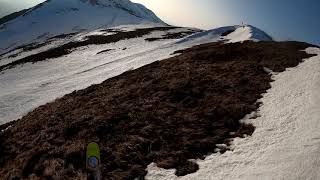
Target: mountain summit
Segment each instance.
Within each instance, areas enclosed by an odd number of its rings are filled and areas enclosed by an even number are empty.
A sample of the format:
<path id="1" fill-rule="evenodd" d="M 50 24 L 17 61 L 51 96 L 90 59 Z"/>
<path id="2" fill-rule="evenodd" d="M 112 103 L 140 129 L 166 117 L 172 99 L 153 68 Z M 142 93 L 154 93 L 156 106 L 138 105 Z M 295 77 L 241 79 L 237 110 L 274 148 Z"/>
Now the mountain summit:
<path id="1" fill-rule="evenodd" d="M 229 26 L 221 27 L 202 32 L 195 34 L 192 35 L 179 41 L 178 43 L 195 42 L 202 42 L 200 43 L 210 42 L 223 41 L 231 43 L 237 42 L 241 42 L 249 40 L 254 41 L 273 41 L 273 38 L 265 32 L 258 28 L 251 25 L 235 25 L 233 26 Z"/>
<path id="2" fill-rule="evenodd" d="M 37 41 L 41 41 L 47 38 L 55 35 L 99 28 L 102 27 L 109 27 L 127 24 L 159 24 L 164 25 L 166 24 L 151 11 L 142 5 L 126 0 L 57 0 L 48 0 L 32 8 L 19 17 L 0 25 L 0 53 L 26 43 Z"/>

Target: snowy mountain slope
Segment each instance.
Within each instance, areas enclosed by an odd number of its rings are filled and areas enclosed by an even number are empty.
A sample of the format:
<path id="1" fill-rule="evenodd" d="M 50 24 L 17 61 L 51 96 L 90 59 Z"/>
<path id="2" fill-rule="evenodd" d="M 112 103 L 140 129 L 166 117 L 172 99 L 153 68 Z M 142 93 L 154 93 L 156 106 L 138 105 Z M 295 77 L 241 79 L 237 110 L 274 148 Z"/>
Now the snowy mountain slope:
<path id="1" fill-rule="evenodd" d="M 166 33 L 159 31 L 142 37 L 124 40 L 114 43 L 99 45 L 91 45 L 87 47 L 79 48 L 72 53 L 68 55 L 61 57 L 40 62 L 34 64 L 30 63 L 0 72 L 0 121 L 3 123 L 20 117 L 31 110 L 42 104 L 44 104 L 75 90 L 82 89 L 96 83 L 99 83 L 106 79 L 120 74 L 128 70 L 139 67 L 164 58 L 170 56 L 170 54 L 182 47 L 174 46 L 170 45 L 176 41 L 172 39 L 151 42 L 144 40 L 147 38 L 156 37 L 160 37 Z M 97 54 L 105 49 L 112 49 L 108 52 Z M 26 51 L 14 59 L 25 56 Z M 180 31 L 186 31 L 187 29 L 181 27 Z M 168 32 L 176 32 L 180 29 L 176 29 Z M 33 50 L 33 53 L 37 53 L 37 50 Z"/>
<path id="2" fill-rule="evenodd" d="M 193 30 L 200 33 L 195 33 L 180 40 L 175 43 L 178 44 L 193 45 L 197 44 L 222 41 L 227 42 L 241 42 L 246 40 L 261 41 L 272 41 L 272 39 L 269 35 L 257 28 L 249 25 L 245 26 L 240 26 L 237 25 L 233 26 L 228 26 L 201 32 L 197 29 Z M 70 42 L 75 41 L 83 41 L 87 37 L 91 35 L 110 35 L 115 33 L 113 32 L 104 32 L 104 29 L 100 29 L 92 31 L 79 33 L 77 33 L 74 35 L 65 37 L 61 39 L 50 39 L 44 42 L 27 45 L 32 47 L 40 45 L 32 50 L 24 51 L 25 46 L 18 47 L 13 51 L 0 55 L 0 66 L 10 63 L 22 58 L 47 50 L 51 48 L 57 47 Z M 115 27 L 115 31 L 121 30 L 122 31 L 127 31 L 134 30 L 138 28 L 146 28 L 153 27 L 153 25 L 143 24 L 138 25 L 133 25 L 131 29 L 129 25 Z"/>
<path id="3" fill-rule="evenodd" d="M 166 25 L 154 13 L 146 8 L 142 5 L 134 3 L 128 0 L 92 0 L 88 1 L 84 0 L 49 0 L 45 2 L 33 8 L 32 8 L 23 15 L 15 19 L 5 23 L 0 26 L 0 54 L 21 45 L 33 42 L 40 42 L 48 38 L 56 35 L 87 30 L 92 30 L 101 27 L 108 27 L 117 26 L 125 24 L 151 24 Z"/>
<path id="4" fill-rule="evenodd" d="M 232 180 L 254 180 L 287 179 L 294 180 L 307 179 L 314 180 L 319 179 L 320 175 L 318 170 L 320 162 L 319 154 L 320 136 L 319 130 L 320 126 L 319 122 L 320 114 L 320 97 L 318 92 L 320 87 L 320 48 L 308 48 L 306 52 L 318 55 L 307 59 L 297 67 L 288 69 L 284 72 L 273 76 L 274 81 L 271 88 L 264 96 L 261 100 L 263 104 L 258 111 L 258 117 L 254 119 L 250 119 L 251 115 L 242 120 L 247 123 L 251 123 L 257 128 L 252 136 L 242 139 L 236 138 L 233 143 L 233 151 L 228 151 L 224 154 L 219 153 L 210 155 L 204 160 L 196 160 L 200 167 L 198 172 L 182 177 L 178 177 L 174 175 L 174 170 L 166 170 L 158 168 L 152 163 L 148 168 L 149 172 L 145 179 L 162 179 L 191 180 L 195 179 L 210 180 L 217 180 L 221 179 Z"/>
<path id="5" fill-rule="evenodd" d="M 143 37 L 124 40 L 115 43 L 98 45 L 91 45 L 78 48 L 68 55 L 35 63 L 29 63 L 9 69 L 0 72 L 0 121 L 3 123 L 19 118 L 26 113 L 40 105 L 44 104 L 75 90 L 86 88 L 92 84 L 99 83 L 106 79 L 120 74 L 128 70 L 140 67 L 158 60 L 164 59 L 171 56 L 173 52 L 202 43 L 221 41 L 224 37 L 220 35 L 228 31 L 229 27 L 225 28 L 220 28 L 201 33 L 197 33 L 182 39 L 165 39 L 151 42 L 144 40 L 150 38 L 161 37 L 167 34 L 171 34 L 194 30 L 186 28 L 179 28 L 166 31 L 156 31 Z M 26 51 L 16 50 L 21 53 L 13 52 L 0 57 L 0 66 L 16 61 L 22 58 L 60 46 L 68 42 L 83 40 L 89 35 L 101 34 L 101 28 L 90 32 L 86 32 L 54 41 L 48 44 L 30 51 Z M 115 30 L 131 31 L 136 28 L 149 27 L 150 25 L 141 25 L 121 26 L 115 28 Z M 211 32 L 215 32 L 215 36 L 197 36 L 200 34 L 214 34 Z M 230 41 L 235 42 L 240 39 L 235 36 Z M 112 49 L 108 52 L 96 54 L 107 49 Z M 16 57 L 9 57 L 9 55 L 16 55 Z M 104 35 L 113 35 L 108 33 Z M 237 35 L 241 36 L 241 33 Z"/>

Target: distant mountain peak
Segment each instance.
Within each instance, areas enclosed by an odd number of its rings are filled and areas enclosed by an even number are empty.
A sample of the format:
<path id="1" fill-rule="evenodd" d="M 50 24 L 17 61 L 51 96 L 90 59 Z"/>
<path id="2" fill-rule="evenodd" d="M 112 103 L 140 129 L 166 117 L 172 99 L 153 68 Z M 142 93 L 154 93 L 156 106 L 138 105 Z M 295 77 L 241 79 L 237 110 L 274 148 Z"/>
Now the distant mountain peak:
<path id="1" fill-rule="evenodd" d="M 221 27 L 202 32 L 189 36 L 185 38 L 178 42 L 178 43 L 182 43 L 190 41 L 199 41 L 203 42 L 204 40 L 208 42 L 224 41 L 230 43 L 248 41 L 248 40 L 253 41 L 273 41 L 273 38 L 265 32 L 258 28 L 251 25 L 236 25 L 232 26 L 229 26 Z"/>
<path id="2" fill-rule="evenodd" d="M 56 35 L 70 33 L 81 30 L 93 30 L 102 27 L 111 27 L 130 24 L 154 24 L 167 25 L 151 11 L 141 4 L 135 3 L 128 0 L 67 0 L 48 0 L 21 14 L 21 13 L 0 24 L 0 53 L 14 48 L 20 45 L 37 41 L 42 41 L 48 38 Z"/>

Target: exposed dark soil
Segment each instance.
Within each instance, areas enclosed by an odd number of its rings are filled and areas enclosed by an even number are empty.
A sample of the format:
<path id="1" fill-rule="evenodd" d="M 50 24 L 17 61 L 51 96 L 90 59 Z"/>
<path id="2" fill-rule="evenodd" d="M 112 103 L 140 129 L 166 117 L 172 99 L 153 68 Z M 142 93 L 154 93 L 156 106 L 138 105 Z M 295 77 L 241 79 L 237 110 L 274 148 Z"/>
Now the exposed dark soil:
<path id="1" fill-rule="evenodd" d="M 0 55 L 0 57 L 6 54 L 13 52 L 13 51 L 21 49 L 22 51 L 8 56 L 8 58 L 12 58 L 16 57 L 22 53 L 22 52 L 29 51 L 40 48 L 41 47 L 48 45 L 51 41 L 51 38 L 49 38 L 48 41 L 40 43 L 35 43 L 25 44 L 17 47 L 11 50 Z"/>
<path id="2" fill-rule="evenodd" d="M 144 178 L 147 165 L 154 161 L 159 166 L 165 168 L 177 168 L 176 174 L 180 176 L 197 171 L 198 165 L 187 160 L 201 158 L 213 152 L 217 144 L 224 143 L 229 144 L 230 138 L 241 137 L 245 134 L 251 135 L 254 130 L 254 126 L 238 123 L 244 116 L 258 108 L 257 100 L 270 88 L 271 76 L 263 71 L 263 67 L 267 67 L 277 72 L 283 71 L 287 68 L 297 66 L 303 59 L 311 56 L 302 51 L 311 45 L 305 43 L 291 42 L 245 42 L 232 44 L 215 43 L 200 45 L 183 51 L 179 51 L 180 55 L 160 62 L 156 62 L 107 80 L 102 83 L 67 95 L 51 103 L 41 106 L 14 123 L 10 128 L 0 134 L 0 177 L 5 179 L 18 178 L 79 179 L 85 176 L 85 145 L 93 140 L 100 144 L 102 152 L 102 174 L 105 179 L 125 179 Z M 222 153 L 228 149 L 221 149 Z"/>
<path id="3" fill-rule="evenodd" d="M 61 39 L 73 36 L 79 33 L 80 32 L 74 32 L 72 33 L 62 34 L 54 36 L 49 38 L 49 40 L 56 39 Z"/>
<path id="4" fill-rule="evenodd" d="M 192 30 L 188 31 L 178 32 L 172 33 L 168 33 L 162 36 L 162 37 L 152 38 L 148 38 L 144 39 L 147 41 L 151 41 L 149 42 L 155 41 L 167 39 L 177 39 L 182 38 L 200 31 L 197 31 Z"/>
<path id="5" fill-rule="evenodd" d="M 107 32 L 112 33 L 125 32 L 123 30 L 119 29 L 103 29 L 99 31 L 102 32 Z"/>
<path id="6" fill-rule="evenodd" d="M 15 123 L 15 121 L 11 121 L 11 122 L 4 124 L 0 125 L 0 132 L 7 129 L 9 127 Z"/>
<path id="7" fill-rule="evenodd" d="M 47 44 L 49 43 L 46 42 L 44 43 L 33 43 L 21 46 L 20 46 L 16 49 L 22 49 L 24 51 L 30 51 L 36 49 L 37 49 L 46 45 Z"/>
<path id="8" fill-rule="evenodd" d="M 96 35 L 88 36 L 86 40 L 82 41 L 75 42 L 71 42 L 55 48 L 50 49 L 46 51 L 41 52 L 37 54 L 31 55 L 13 62 L 2 66 L 0 66 L 0 72 L 5 69 L 9 69 L 21 64 L 28 63 L 33 63 L 41 61 L 52 58 L 57 58 L 68 54 L 72 52 L 73 49 L 84 46 L 95 44 L 105 44 L 117 42 L 121 40 L 133 38 L 141 37 L 150 33 L 154 31 L 164 31 L 177 28 L 178 27 L 167 26 L 169 27 L 158 27 L 152 28 L 138 29 L 133 31 L 123 32 L 118 32 L 117 34 L 105 36 L 103 35 Z"/>
<path id="9" fill-rule="evenodd" d="M 16 57 L 22 53 L 22 52 L 29 51 L 36 49 L 37 49 L 46 45 L 50 43 L 50 41 L 45 41 L 47 42 L 39 43 L 32 43 L 19 46 L 9 51 L 2 54 L 0 54 L 0 58 L 1 57 L 16 50 L 17 50 L 21 49 L 22 51 L 8 56 L 8 58 L 12 58 Z"/>
<path id="10" fill-rule="evenodd" d="M 236 29 L 232 30 L 229 30 L 221 34 L 221 36 L 226 36 L 234 32 L 235 30 Z"/>
<path id="11" fill-rule="evenodd" d="M 54 40 L 56 39 L 60 39 L 70 37 L 79 33 L 77 32 L 74 33 L 62 34 L 54 36 L 48 39 L 44 42 L 42 43 L 32 43 L 19 46 L 5 53 L 1 54 L 0 53 L 0 57 L 4 55 L 12 52 L 19 49 L 22 49 L 22 52 L 34 50 L 49 44 L 50 43 Z M 17 57 L 17 56 L 22 53 L 21 52 L 14 54 L 13 54 L 7 57 L 12 58 Z"/>
<path id="12" fill-rule="evenodd" d="M 97 53 L 97 55 L 100 54 L 108 52 L 113 50 L 115 49 L 105 49 L 107 50 L 103 50 Z"/>

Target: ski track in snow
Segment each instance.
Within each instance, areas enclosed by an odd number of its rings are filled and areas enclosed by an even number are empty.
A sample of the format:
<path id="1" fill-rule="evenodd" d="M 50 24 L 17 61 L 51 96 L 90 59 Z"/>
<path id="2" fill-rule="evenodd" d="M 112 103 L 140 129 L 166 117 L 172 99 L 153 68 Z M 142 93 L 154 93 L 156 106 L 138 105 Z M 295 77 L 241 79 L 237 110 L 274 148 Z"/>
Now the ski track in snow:
<path id="1" fill-rule="evenodd" d="M 195 173 L 182 177 L 176 177 L 173 170 L 166 170 L 156 167 L 154 163 L 150 164 L 148 167 L 147 179 L 158 180 L 170 179 L 175 180 L 277 180 L 300 180 L 305 179 L 312 180 L 316 180 L 320 179 L 320 173 L 319 169 L 320 165 L 320 96 L 319 92 L 320 86 L 320 49 L 316 48 L 308 48 L 306 52 L 318 55 L 305 60 L 305 61 L 296 67 L 287 69 L 285 72 L 273 75 L 272 87 L 264 96 L 261 100 L 264 104 L 258 109 L 259 117 L 250 121 L 248 117 L 243 120 L 249 123 L 253 123 L 256 129 L 252 136 L 242 139 L 236 138 L 233 143 L 233 151 L 228 151 L 224 154 L 214 154 L 210 155 L 204 160 L 196 160 L 201 169 Z"/>

